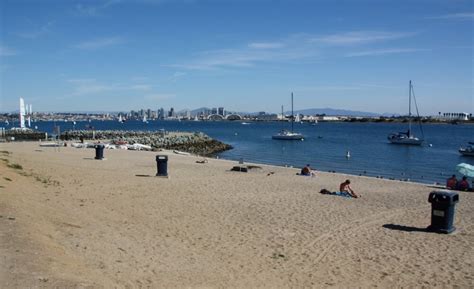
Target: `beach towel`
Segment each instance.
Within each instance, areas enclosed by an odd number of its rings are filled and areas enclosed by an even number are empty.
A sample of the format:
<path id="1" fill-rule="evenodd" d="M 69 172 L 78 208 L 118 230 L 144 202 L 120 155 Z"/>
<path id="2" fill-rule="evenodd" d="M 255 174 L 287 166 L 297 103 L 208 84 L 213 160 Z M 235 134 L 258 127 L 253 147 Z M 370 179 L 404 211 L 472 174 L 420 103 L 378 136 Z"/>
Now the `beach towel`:
<path id="1" fill-rule="evenodd" d="M 352 194 L 351 196 L 348 192 L 330 192 L 330 191 L 326 189 L 322 189 L 320 192 L 321 194 L 334 195 L 348 198 L 352 198 Z"/>

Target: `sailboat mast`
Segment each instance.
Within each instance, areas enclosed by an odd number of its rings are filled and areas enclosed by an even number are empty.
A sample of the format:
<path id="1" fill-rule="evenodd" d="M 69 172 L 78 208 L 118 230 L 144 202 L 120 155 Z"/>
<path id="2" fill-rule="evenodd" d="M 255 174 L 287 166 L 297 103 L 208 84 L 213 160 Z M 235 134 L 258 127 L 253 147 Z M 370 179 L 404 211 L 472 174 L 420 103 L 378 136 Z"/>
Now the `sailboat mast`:
<path id="1" fill-rule="evenodd" d="M 409 124 L 408 137 L 412 136 L 411 135 L 411 97 L 412 87 L 412 83 L 410 79 L 409 84 Z"/>
<path id="2" fill-rule="evenodd" d="M 294 118 L 293 103 L 293 91 L 291 94 L 291 108 L 292 112 L 291 121 L 291 131 L 293 134 L 294 122 Z"/>

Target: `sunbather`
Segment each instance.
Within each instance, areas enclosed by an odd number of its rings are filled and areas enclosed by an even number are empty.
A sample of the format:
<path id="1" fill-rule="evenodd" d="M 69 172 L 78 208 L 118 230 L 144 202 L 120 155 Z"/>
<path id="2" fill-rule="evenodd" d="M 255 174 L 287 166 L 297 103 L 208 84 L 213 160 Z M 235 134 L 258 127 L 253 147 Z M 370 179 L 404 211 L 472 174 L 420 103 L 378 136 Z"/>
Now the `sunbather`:
<path id="1" fill-rule="evenodd" d="M 355 198 L 359 198 L 361 196 L 357 194 L 356 194 L 350 186 L 350 181 L 348 178 L 346 181 L 340 184 L 339 192 L 344 192 L 350 195 Z"/>

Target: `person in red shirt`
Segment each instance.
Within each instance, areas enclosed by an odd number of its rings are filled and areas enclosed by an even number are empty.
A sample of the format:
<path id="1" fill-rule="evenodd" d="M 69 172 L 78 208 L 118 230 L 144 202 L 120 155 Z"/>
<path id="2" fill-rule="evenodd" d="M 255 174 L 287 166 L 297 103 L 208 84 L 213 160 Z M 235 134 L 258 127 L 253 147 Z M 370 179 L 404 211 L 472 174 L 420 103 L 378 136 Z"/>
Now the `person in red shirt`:
<path id="1" fill-rule="evenodd" d="M 455 175 L 451 175 L 453 176 L 447 179 L 446 187 L 449 189 L 456 189 L 458 181 Z"/>
<path id="2" fill-rule="evenodd" d="M 467 177 L 465 176 L 463 176 L 462 180 L 458 183 L 457 188 L 459 190 L 464 191 L 468 191 L 470 188 L 469 182 L 467 181 Z"/>

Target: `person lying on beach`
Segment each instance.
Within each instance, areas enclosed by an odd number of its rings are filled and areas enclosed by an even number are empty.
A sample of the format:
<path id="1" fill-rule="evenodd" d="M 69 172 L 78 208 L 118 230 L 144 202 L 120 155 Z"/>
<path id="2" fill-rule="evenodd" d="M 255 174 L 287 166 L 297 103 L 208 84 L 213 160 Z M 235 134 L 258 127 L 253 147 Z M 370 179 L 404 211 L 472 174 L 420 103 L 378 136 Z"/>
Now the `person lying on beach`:
<path id="1" fill-rule="evenodd" d="M 303 167 L 300 174 L 304 176 L 315 176 L 315 172 L 310 166 L 310 164 L 308 164 L 304 167 Z"/>
<path id="2" fill-rule="evenodd" d="M 353 198 L 353 194 L 352 196 L 350 193 L 343 191 L 345 192 L 332 192 L 326 189 L 323 189 L 319 192 L 322 194 L 332 195 L 345 197 L 349 198 Z"/>
<path id="3" fill-rule="evenodd" d="M 357 198 L 361 197 L 360 195 L 356 194 L 350 186 L 350 181 L 348 178 L 346 181 L 340 184 L 339 192 L 344 192 L 350 195 L 355 198 Z"/>

